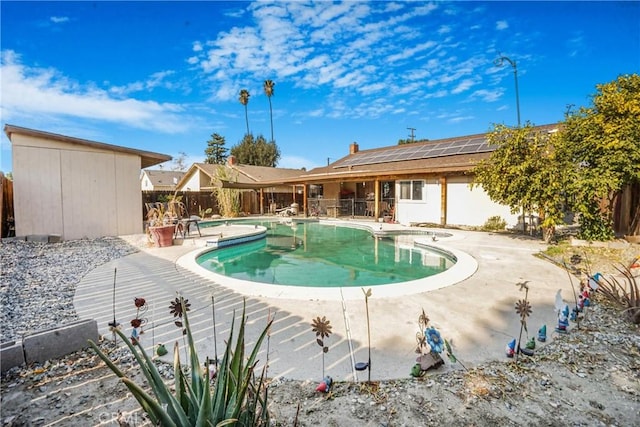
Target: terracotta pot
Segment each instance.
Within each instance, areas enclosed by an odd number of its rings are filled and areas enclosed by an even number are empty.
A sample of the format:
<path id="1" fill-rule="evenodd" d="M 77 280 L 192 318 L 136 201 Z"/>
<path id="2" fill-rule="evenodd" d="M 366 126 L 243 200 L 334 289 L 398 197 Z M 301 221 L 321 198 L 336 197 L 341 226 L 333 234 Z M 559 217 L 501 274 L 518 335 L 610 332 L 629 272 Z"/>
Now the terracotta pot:
<path id="1" fill-rule="evenodd" d="M 174 225 L 164 225 L 166 226 L 150 227 L 149 230 L 153 240 L 156 247 L 165 247 L 173 245 L 173 237 L 175 229 Z"/>

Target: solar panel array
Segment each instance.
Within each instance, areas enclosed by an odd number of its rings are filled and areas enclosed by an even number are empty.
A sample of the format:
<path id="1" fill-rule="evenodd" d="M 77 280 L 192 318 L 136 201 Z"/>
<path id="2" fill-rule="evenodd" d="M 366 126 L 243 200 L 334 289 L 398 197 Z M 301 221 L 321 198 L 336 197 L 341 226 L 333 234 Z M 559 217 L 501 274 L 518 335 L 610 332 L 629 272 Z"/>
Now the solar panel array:
<path id="1" fill-rule="evenodd" d="M 374 151 L 369 153 L 364 152 L 347 159 L 338 166 L 342 167 L 364 165 L 401 161 L 415 160 L 464 154 L 471 154 L 489 152 L 493 150 L 488 144 L 484 136 L 478 136 L 466 139 L 458 139 L 450 141 L 419 144 L 406 144 L 399 147 L 391 147 L 387 149 Z"/>

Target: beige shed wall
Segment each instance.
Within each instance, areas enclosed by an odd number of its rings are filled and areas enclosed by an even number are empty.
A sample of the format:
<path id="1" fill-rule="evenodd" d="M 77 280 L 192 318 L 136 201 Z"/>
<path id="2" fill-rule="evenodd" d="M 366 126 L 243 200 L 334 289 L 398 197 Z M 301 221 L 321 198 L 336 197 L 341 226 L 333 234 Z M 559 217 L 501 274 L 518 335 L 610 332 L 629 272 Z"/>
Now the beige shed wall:
<path id="1" fill-rule="evenodd" d="M 68 144 L 17 134 L 12 134 L 16 235 L 21 236 L 36 234 L 59 234 L 66 240 L 142 233 L 142 225 L 138 215 L 142 209 L 141 193 L 139 181 L 141 162 L 140 156 L 73 144 Z"/>

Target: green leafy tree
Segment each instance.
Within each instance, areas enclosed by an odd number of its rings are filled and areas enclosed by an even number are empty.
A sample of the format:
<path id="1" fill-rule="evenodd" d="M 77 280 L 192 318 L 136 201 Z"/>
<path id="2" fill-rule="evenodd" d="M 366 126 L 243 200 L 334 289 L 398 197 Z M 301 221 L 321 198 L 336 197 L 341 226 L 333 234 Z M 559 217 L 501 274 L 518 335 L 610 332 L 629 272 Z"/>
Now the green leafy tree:
<path id="1" fill-rule="evenodd" d="M 247 134 L 239 144 L 231 148 L 230 153 L 237 158 L 238 163 L 259 166 L 275 167 L 280 157 L 280 152 L 274 141 L 268 142 L 261 134 L 255 139 L 252 134 Z"/>
<path id="2" fill-rule="evenodd" d="M 496 125 L 487 135 L 489 144 L 496 147 L 488 159 L 480 162 L 474 169 L 474 179 L 473 186 L 481 186 L 493 201 L 509 206 L 513 214 L 521 210 L 529 212 L 536 212 L 540 216 L 546 239 L 550 239 L 556 226 L 562 222 L 566 195 L 563 169 L 567 166 L 564 161 L 558 161 L 554 147 L 557 137 L 544 129 L 536 128 L 527 122 L 524 127 L 512 128 L 502 125 Z"/>
<path id="3" fill-rule="evenodd" d="M 216 133 L 211 135 L 211 139 L 207 143 L 207 147 L 204 151 L 206 156 L 205 163 L 210 164 L 223 164 L 226 162 L 228 149 L 224 147 L 226 142 L 224 137 Z"/>
<path id="4" fill-rule="evenodd" d="M 274 89 L 275 83 L 271 80 L 265 80 L 263 86 L 264 91 L 266 96 L 267 96 L 269 103 L 270 112 L 271 134 L 271 140 L 269 141 L 273 142 L 274 140 L 273 125 L 273 120 L 272 105 L 271 98 L 274 94 Z"/>
<path id="5" fill-rule="evenodd" d="M 621 76 L 609 83 L 598 85 L 590 106 L 567 112 L 561 134 L 561 143 L 558 147 L 559 155 L 570 160 L 573 165 L 571 172 L 571 184 L 569 190 L 572 195 L 574 210 L 580 214 L 581 237 L 590 240 L 603 240 L 613 237 L 613 217 L 614 207 L 623 190 L 629 186 L 637 189 L 640 185 L 640 76 L 635 74 Z M 636 198 L 636 205 L 632 209 L 631 234 L 640 234 L 640 204 Z"/>
<path id="6" fill-rule="evenodd" d="M 248 104 L 250 96 L 249 91 L 245 89 L 241 89 L 239 96 L 239 99 L 240 103 L 244 106 L 247 132 L 248 135 L 250 133 L 249 129 L 248 114 Z"/>

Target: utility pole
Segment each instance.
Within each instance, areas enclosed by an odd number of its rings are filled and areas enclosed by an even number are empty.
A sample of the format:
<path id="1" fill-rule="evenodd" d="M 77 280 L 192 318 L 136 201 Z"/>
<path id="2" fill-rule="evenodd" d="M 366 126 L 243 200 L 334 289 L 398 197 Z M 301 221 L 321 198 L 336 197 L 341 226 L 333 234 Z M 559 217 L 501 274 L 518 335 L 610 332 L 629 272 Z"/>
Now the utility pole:
<path id="1" fill-rule="evenodd" d="M 411 131 L 409 136 L 410 136 L 412 144 L 415 140 L 415 135 L 414 130 L 415 132 L 416 128 L 408 127 L 406 128 Z"/>

